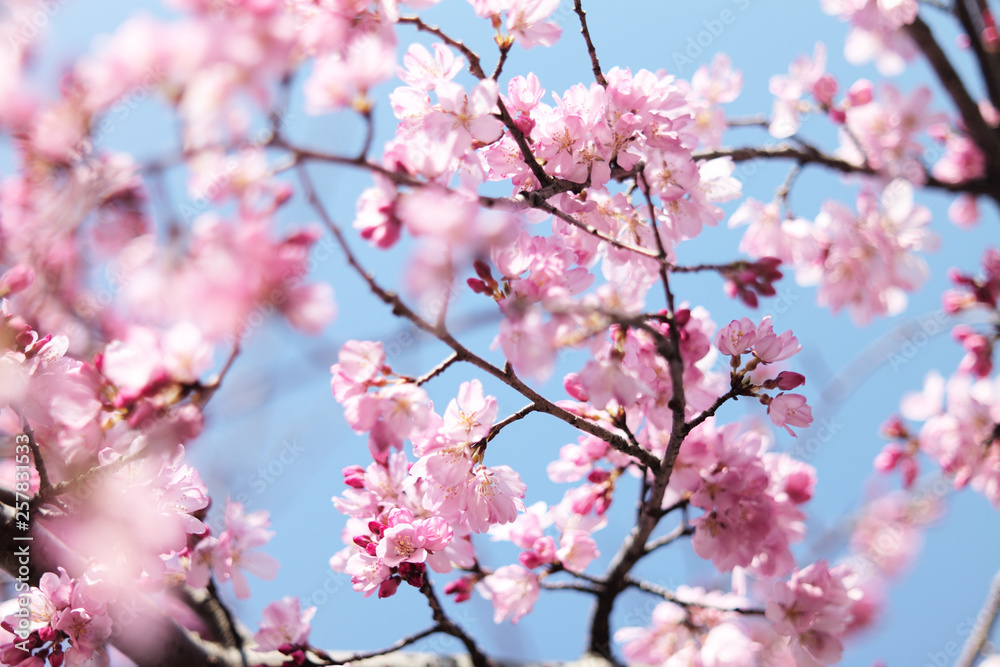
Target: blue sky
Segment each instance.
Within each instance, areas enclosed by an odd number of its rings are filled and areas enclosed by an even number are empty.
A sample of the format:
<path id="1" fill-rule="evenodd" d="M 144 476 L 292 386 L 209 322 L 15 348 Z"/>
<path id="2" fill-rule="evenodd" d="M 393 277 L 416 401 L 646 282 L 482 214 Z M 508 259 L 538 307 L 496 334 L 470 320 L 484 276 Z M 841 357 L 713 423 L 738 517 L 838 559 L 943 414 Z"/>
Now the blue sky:
<path id="1" fill-rule="evenodd" d="M 254 627 L 265 604 L 290 593 L 318 606 L 312 638 L 316 645 L 333 649 L 377 649 L 432 623 L 422 598 L 406 588 L 389 600 L 362 599 L 343 576 L 330 572 L 326 561 L 339 547 L 343 520 L 329 501 L 343 489 L 340 471 L 346 465 L 368 463 L 366 440 L 349 431 L 329 390 L 329 367 L 344 339 L 372 339 L 385 341 L 393 367 L 408 373 L 422 373 L 447 355 L 443 344 L 418 336 L 392 316 L 342 264 L 336 248 L 316 265 L 316 277 L 333 282 L 341 315 L 322 337 L 310 340 L 277 323 L 255 332 L 224 387 L 208 409 L 208 433 L 191 448 L 216 499 L 244 494 L 249 509 L 270 508 L 277 536 L 269 549 L 284 565 L 276 582 L 253 581 L 254 599 L 235 605 L 243 620 Z M 808 506 L 811 535 L 801 550 L 804 564 L 815 540 L 837 528 L 872 490 L 892 483 L 874 479 L 871 461 L 882 446 L 877 427 L 933 367 L 948 376 L 962 354 L 946 332 L 928 338 L 904 364 L 889 358 L 904 345 L 896 332 L 908 324 L 933 321 L 950 266 L 975 270 L 982 248 L 996 241 L 997 210 L 987 205 L 979 228 L 959 232 L 945 218 L 949 197 L 936 194 L 920 198 L 934 213 L 933 229 L 943 238 L 940 251 L 927 257 L 933 274 L 903 314 L 856 330 L 844 314 L 835 317 L 815 307 L 815 290 L 784 279 L 778 301 L 767 302 L 755 313 L 724 296 L 717 276 L 678 277 L 678 299 L 707 307 L 717 324 L 773 311 L 777 329 L 792 328 L 804 346 L 798 367 L 809 378 L 805 392 L 835 436 L 807 450 L 820 475 L 816 497 Z M 662 68 L 685 79 L 721 50 L 744 72 L 744 93 L 728 108 L 735 116 L 769 111 L 768 79 L 820 40 L 829 45 L 829 68 L 845 85 L 862 75 L 877 81 L 877 71 L 847 65 L 841 47 L 848 26 L 822 14 L 818 2 L 744 0 L 675 3 L 590 1 L 586 6 L 603 67 Z M 980 495 L 967 491 L 949 497 L 946 517 L 927 532 L 924 551 L 909 572 L 889 589 L 888 610 L 878 627 L 849 646 L 843 664 L 933 664 L 943 654 L 952 662 L 1000 561 L 997 515 Z M 447 607 L 455 620 L 472 630 L 488 653 L 515 658 L 567 659 L 582 649 L 590 599 L 579 593 L 557 591 L 544 594 L 532 614 L 517 626 L 493 624 L 489 603 L 476 596 L 467 604 Z M 565 489 L 548 483 L 543 468 L 576 435 L 571 428 L 544 415 L 533 415 L 507 428 L 490 449 L 491 464 L 512 464 L 528 484 L 528 501 L 558 502 Z M 147 0 L 71 0 L 54 13 L 43 71 L 51 73 L 130 13 L 143 10 L 167 16 Z M 534 70 L 547 90 L 558 92 L 592 77 L 570 0 L 565 0 L 556 16 L 565 29 L 554 49 L 514 50 L 504 71 L 511 75 Z M 138 108 L 107 137 L 108 145 L 144 156 L 161 154 L 177 144 L 161 111 L 148 103 Z M 662 585 L 726 585 L 726 580 L 681 542 L 643 566 L 642 576 Z M 292 137 L 333 150 L 355 150 L 360 125 L 341 116 L 306 117 L 299 98 L 293 106 Z M 496 57 L 489 27 L 462 0 L 445 0 L 426 15 L 479 51 L 490 66 Z M 814 167 L 799 178 L 790 199 L 798 215 L 812 219 L 826 196 L 839 195 L 852 206 L 854 186 Z M 487 355 L 497 326 L 488 300 L 463 293 L 451 317 L 473 349 Z M 352 220 L 354 198 L 370 179 L 343 169 L 314 169 L 313 174 L 336 219 L 345 224 Z M 736 259 L 739 234 L 722 226 L 679 248 L 681 262 Z M 790 164 L 754 164 L 740 170 L 746 194 L 769 202 Z M 633 513 L 631 490 L 624 489 L 599 540 L 605 565 L 628 530 Z M 386 253 L 369 250 L 356 238 L 354 248 L 387 285 L 398 287 L 408 245 Z M 622 596 L 613 619 L 615 626 L 645 623 L 655 601 L 632 593 Z M 454 367 L 428 386 L 435 403 L 442 408 L 475 369 Z M 494 567 L 515 561 L 515 551 L 480 539 L 482 563 Z M 939 91 L 930 71 L 919 62 L 895 83 L 905 91 L 924 83 Z M 523 406 L 524 398 L 479 376 L 499 399 L 502 416 Z M 821 118 L 806 122 L 803 134 L 830 148 L 836 133 Z M 561 375 L 582 365 L 581 357 L 567 356 L 545 390 L 562 399 Z M 763 413 L 761 406 L 744 401 L 719 411 L 723 421 Z M 728 145 L 772 142 L 762 131 L 747 129 L 728 134 Z M 392 135 L 391 112 L 384 103 L 376 111 L 379 122 L 376 146 Z M 943 42 L 954 45 L 955 30 L 936 12 L 929 15 Z M 818 398 L 834 377 L 842 380 L 842 401 L 822 403 Z M 315 220 L 308 208 L 291 206 L 282 218 L 289 225 Z M 458 643 L 433 637 L 416 646 L 425 650 L 460 651 Z M 409 41 L 429 42 L 424 36 L 402 28 L 400 55 Z M 175 176 L 170 185 L 176 201 L 183 201 L 183 179 Z M 963 53 L 955 62 L 964 73 L 972 73 L 970 57 Z M 778 447 L 791 448 L 791 438 L 779 433 Z M 820 554 L 836 558 L 836 547 Z M 939 95 L 937 108 L 950 109 Z M 866 354 L 875 341 L 883 347 Z"/>

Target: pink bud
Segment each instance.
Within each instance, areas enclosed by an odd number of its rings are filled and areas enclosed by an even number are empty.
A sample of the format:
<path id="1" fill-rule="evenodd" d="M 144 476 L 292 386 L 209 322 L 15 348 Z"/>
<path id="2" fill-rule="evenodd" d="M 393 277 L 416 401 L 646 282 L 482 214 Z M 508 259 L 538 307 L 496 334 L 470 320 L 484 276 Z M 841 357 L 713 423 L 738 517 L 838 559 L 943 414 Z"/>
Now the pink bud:
<path id="1" fill-rule="evenodd" d="M 871 82 L 866 79 L 859 79 L 847 90 L 847 100 L 850 106 L 859 106 L 867 104 L 871 102 L 873 98 L 873 87 Z"/>
<path id="2" fill-rule="evenodd" d="M 786 391 L 796 388 L 805 384 L 805 377 L 801 374 L 789 371 L 783 371 L 775 378 L 764 382 L 763 387 L 767 389 L 773 389 L 777 388 Z"/>
<path id="3" fill-rule="evenodd" d="M 824 74 L 815 82 L 812 89 L 812 93 L 817 100 L 822 104 L 828 106 L 832 106 L 834 97 L 838 89 L 838 84 L 835 78 L 829 74 Z"/>
<path id="4" fill-rule="evenodd" d="M 919 471 L 917 461 L 911 456 L 903 459 L 900 463 L 900 470 L 902 477 L 904 488 L 911 489 L 918 475 Z"/>
<path id="5" fill-rule="evenodd" d="M 484 261 L 476 259 L 473 263 L 474 270 L 479 278 L 486 282 L 490 282 L 494 280 L 491 273 L 491 268 Z"/>
<path id="6" fill-rule="evenodd" d="M 475 581 L 470 577 L 462 577 L 447 584 L 444 589 L 445 594 L 450 595 L 455 595 L 455 602 L 463 602 L 470 599 Z"/>
<path id="7" fill-rule="evenodd" d="M 989 26 L 982 31 L 982 39 L 984 48 L 987 52 L 996 53 L 1000 52 L 1000 35 L 996 26 Z"/>
<path id="8" fill-rule="evenodd" d="M 391 577 L 382 582 L 379 588 L 378 597 L 379 599 L 390 597 L 395 594 L 401 582 L 401 580 L 397 577 Z"/>
<path id="9" fill-rule="evenodd" d="M 883 473 L 887 473 L 895 469 L 904 453 L 904 449 L 899 445 L 895 443 L 890 443 L 884 447 L 882 451 L 877 455 L 874 461 L 874 466 L 877 471 Z"/>
<path id="10" fill-rule="evenodd" d="M 846 121 L 846 113 L 844 110 L 837 108 L 831 108 L 828 114 L 828 116 L 832 122 L 839 125 L 843 125 Z"/>
<path id="11" fill-rule="evenodd" d="M 483 281 L 476 278 L 470 278 L 466 280 L 468 285 L 474 292 L 486 295 L 491 295 L 492 292 Z"/>
<path id="12" fill-rule="evenodd" d="M 280 182 L 275 186 L 274 195 L 275 199 L 274 203 L 275 207 L 278 207 L 289 201 L 294 194 L 294 189 L 290 183 L 284 182 Z"/>
<path id="13" fill-rule="evenodd" d="M 608 471 L 600 469 L 593 469 L 589 474 L 587 478 L 591 483 L 598 484 L 605 482 L 610 476 L 610 474 Z"/>
<path id="14" fill-rule="evenodd" d="M 777 377 L 777 387 L 782 390 L 787 391 L 803 385 L 805 384 L 805 377 L 801 374 L 789 371 L 782 371 Z"/>
<path id="15" fill-rule="evenodd" d="M 909 437 L 908 431 L 898 416 L 891 416 L 881 427 L 881 432 L 885 437 L 893 439 L 905 439 Z"/>
<path id="16" fill-rule="evenodd" d="M 30 286 L 33 282 L 35 277 L 35 270 L 26 264 L 18 264 L 6 271 L 0 278 L 0 296 L 4 296 L 10 294 L 15 294 L 24 290 Z"/>
<path id="17" fill-rule="evenodd" d="M 515 126 L 525 135 L 530 134 L 535 125 L 535 121 L 528 115 L 523 113 L 518 115 L 514 122 Z"/>
<path id="18" fill-rule="evenodd" d="M 364 488 L 364 479 L 365 471 L 360 465 L 353 465 L 344 468 L 342 471 L 345 483 L 350 487 L 359 489 Z"/>
<path id="19" fill-rule="evenodd" d="M 574 373 L 568 373 L 564 379 L 564 387 L 567 393 L 577 401 L 586 402 L 589 400 L 589 395 L 584 386 L 578 374 Z"/>

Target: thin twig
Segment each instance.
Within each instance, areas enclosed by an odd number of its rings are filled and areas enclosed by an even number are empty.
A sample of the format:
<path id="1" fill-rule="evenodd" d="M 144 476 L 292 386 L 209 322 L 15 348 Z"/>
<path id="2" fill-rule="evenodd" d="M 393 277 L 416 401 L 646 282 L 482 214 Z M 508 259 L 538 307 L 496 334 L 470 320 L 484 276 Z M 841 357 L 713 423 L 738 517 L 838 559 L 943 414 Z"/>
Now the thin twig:
<path id="1" fill-rule="evenodd" d="M 309 651 L 320 657 L 325 665 L 344 665 L 377 657 L 395 652 L 424 638 L 444 631 L 440 625 L 435 625 L 420 632 L 402 638 L 389 647 L 371 652 L 359 653 L 343 659 L 332 659 L 329 655 L 322 651 L 315 649 Z"/>
<path id="2" fill-rule="evenodd" d="M 752 161 L 758 159 L 788 159 L 797 161 L 803 164 L 818 164 L 842 173 L 878 176 L 878 172 L 869 167 L 858 165 L 824 153 L 810 146 L 796 147 L 782 144 L 775 146 L 764 146 L 729 148 L 724 147 L 694 152 L 693 158 L 697 160 L 708 160 L 720 157 L 729 157 L 736 162 Z M 924 187 L 952 192 L 986 195 L 996 197 L 1000 189 L 997 184 L 985 178 L 961 183 L 946 183 L 929 176 Z"/>
<path id="3" fill-rule="evenodd" d="M 972 46 L 979 64 L 981 73 L 991 101 L 994 106 L 1000 106 L 1000 72 L 996 55 L 987 52 L 981 40 L 981 26 L 977 25 L 969 8 L 969 4 L 964 0 L 956 0 L 954 11 L 967 35 Z M 982 12 L 977 2 L 973 4 L 978 19 L 982 19 Z"/>
<path id="4" fill-rule="evenodd" d="M 584 223 L 556 208 L 544 200 L 538 200 L 522 193 L 519 197 L 523 197 L 527 201 L 529 206 L 546 212 L 606 242 L 613 247 L 632 252 L 653 259 L 659 259 L 658 253 L 645 248 L 624 243 L 602 232 L 594 227 Z"/>
<path id="5" fill-rule="evenodd" d="M 666 546 L 683 537 L 692 535 L 695 529 L 689 525 L 684 521 L 668 534 L 664 536 L 648 542 L 645 551 L 648 554 L 659 548 Z"/>
<path id="6" fill-rule="evenodd" d="M 504 43 L 500 48 L 500 53 L 498 61 L 491 78 L 496 81 L 499 77 L 505 64 L 512 46 L 512 43 Z"/>
<path id="7" fill-rule="evenodd" d="M 582 592 L 594 595 L 598 594 L 601 592 L 592 586 L 588 586 L 572 582 L 547 582 L 543 581 L 539 583 L 541 588 L 549 590 L 570 590 Z"/>
<path id="8" fill-rule="evenodd" d="M 366 124 L 366 130 L 364 142 L 357 159 L 360 163 L 366 161 L 373 142 L 375 129 L 374 124 L 372 109 L 368 108 L 362 113 Z"/>
<path id="9" fill-rule="evenodd" d="M 602 71 L 596 50 L 590 34 L 586 18 L 586 13 L 583 9 L 581 0 L 574 0 L 574 10 L 578 16 L 581 26 L 581 33 L 585 39 L 595 79 L 602 87 L 607 88 L 608 83 Z"/>
<path id="10" fill-rule="evenodd" d="M 445 371 L 445 370 L 460 359 L 457 354 L 453 353 L 435 367 L 420 377 L 414 380 L 414 385 L 419 386 L 425 384 Z"/>
<path id="11" fill-rule="evenodd" d="M 1000 570 L 994 577 L 984 605 L 977 617 L 977 621 L 960 654 L 955 663 L 955 667 L 971 667 L 980 653 L 986 645 L 1000 610 Z"/>
<path id="12" fill-rule="evenodd" d="M 493 425 L 490 430 L 487 436 L 481 440 L 475 445 L 485 445 L 494 439 L 501 431 L 504 428 L 510 424 L 515 422 L 538 410 L 536 404 L 528 404 L 519 410 Z"/>
<path id="13" fill-rule="evenodd" d="M 420 590 L 427 599 L 434 619 L 441 631 L 457 638 L 464 644 L 474 667 L 489 667 L 492 663 L 481 650 L 471 636 L 449 618 L 442 608 L 429 579 L 426 575 Z"/>
<path id="14" fill-rule="evenodd" d="M 36 497 L 51 493 L 53 488 L 34 432 L 27 419 L 19 407 L 10 406 L 21 421 L 22 430 L 24 435 L 28 438 L 28 444 L 31 451 L 37 473 L 39 477 L 39 490 Z"/>
<path id="15" fill-rule="evenodd" d="M 333 235 L 345 254 L 349 266 L 361 277 L 376 296 L 392 309 L 393 314 L 409 320 L 419 329 L 436 337 L 451 348 L 458 355 L 458 360 L 470 363 L 500 380 L 533 402 L 537 410 L 556 417 L 585 432 L 595 436 L 608 443 L 615 449 L 634 457 L 654 469 L 658 469 L 659 461 L 646 450 L 635 448 L 622 437 L 595 423 L 580 417 L 557 405 L 527 385 L 508 367 L 501 369 L 472 352 L 453 337 L 447 330 L 429 323 L 410 308 L 393 292 L 386 290 L 362 266 L 354 254 L 340 228 L 332 219 L 320 200 L 305 167 L 299 164 L 297 170 L 307 200 Z"/>
<path id="16" fill-rule="evenodd" d="M 929 27 L 918 15 L 912 24 L 906 27 L 907 32 L 914 40 L 926 57 L 957 108 L 971 137 L 979 146 L 989 162 L 993 160 L 1000 154 L 1000 142 L 985 121 L 977 104 L 968 91 L 963 81 L 938 43 Z M 970 39 L 977 39 L 976 35 L 970 35 Z"/>
<path id="17" fill-rule="evenodd" d="M 626 577 L 626 583 L 631 586 L 652 594 L 656 595 L 685 608 L 689 608 L 694 607 L 741 614 L 763 616 L 765 612 L 765 609 L 753 608 L 730 608 L 704 603 L 688 601 L 678 598 L 676 594 L 668 589 L 658 585 L 631 577 Z"/>

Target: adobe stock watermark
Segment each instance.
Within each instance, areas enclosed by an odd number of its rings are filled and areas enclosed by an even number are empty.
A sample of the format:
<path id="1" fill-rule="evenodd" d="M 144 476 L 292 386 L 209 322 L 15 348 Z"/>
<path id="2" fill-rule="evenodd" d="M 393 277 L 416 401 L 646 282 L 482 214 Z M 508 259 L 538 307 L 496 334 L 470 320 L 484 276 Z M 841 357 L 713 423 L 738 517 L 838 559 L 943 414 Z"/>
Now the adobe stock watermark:
<path id="1" fill-rule="evenodd" d="M 29 12 L 18 21 L 16 26 L 8 35 L 8 45 L 10 49 L 17 51 L 25 48 L 48 26 L 55 17 L 72 0 L 44 0 L 37 4 L 37 8 Z"/>
<path id="2" fill-rule="evenodd" d="M 948 330 L 948 315 L 943 311 L 939 311 L 921 317 L 904 332 L 900 333 L 896 338 L 898 346 L 886 353 L 885 361 L 889 362 L 894 373 L 898 372 L 900 368 L 908 364 L 919 354 L 920 350 L 927 346 L 933 338 Z"/>
<path id="3" fill-rule="evenodd" d="M 283 476 L 299 459 L 306 451 L 306 447 L 300 444 L 296 438 L 282 440 L 276 452 L 269 457 L 266 461 L 260 464 L 243 480 L 242 484 L 230 493 L 230 499 L 241 504 L 248 512 L 256 499 L 263 494 Z M 224 515 L 217 513 L 205 522 L 212 530 L 214 534 L 220 533 L 225 527 Z"/>
<path id="4" fill-rule="evenodd" d="M 721 10 L 716 16 L 702 21 L 703 29 L 694 35 L 688 36 L 683 50 L 675 50 L 671 55 L 675 73 L 684 74 L 725 31 L 727 27 L 735 23 L 739 14 L 749 8 L 752 0 L 730 0 L 732 7 Z"/>

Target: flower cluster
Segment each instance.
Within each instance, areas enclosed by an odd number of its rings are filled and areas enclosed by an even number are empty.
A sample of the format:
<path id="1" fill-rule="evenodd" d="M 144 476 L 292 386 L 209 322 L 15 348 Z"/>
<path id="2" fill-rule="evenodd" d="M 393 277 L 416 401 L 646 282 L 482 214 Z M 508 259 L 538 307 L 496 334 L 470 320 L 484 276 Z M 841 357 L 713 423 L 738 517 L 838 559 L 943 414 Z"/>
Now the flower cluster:
<path id="1" fill-rule="evenodd" d="M 186 551 L 187 558 L 186 579 L 189 584 L 197 588 L 205 588 L 213 575 L 220 582 L 232 581 L 237 598 L 243 599 L 250 598 L 250 589 L 244 570 L 264 579 L 274 579 L 280 565 L 274 557 L 262 552 L 252 551 L 268 543 L 275 533 L 267 529 L 270 525 L 267 511 L 260 510 L 246 514 L 242 503 L 227 501 L 225 513 L 225 529 L 218 538 L 208 535 L 198 541 L 194 548 Z"/>
<path id="2" fill-rule="evenodd" d="M 59 573 L 47 572 L 41 576 L 38 587 L 32 587 L 30 593 L 29 617 L 14 613 L 6 616 L 1 624 L 4 631 L 17 636 L 0 644 L 0 659 L 5 665 L 31 667 L 48 663 L 56 667 L 65 664 L 71 667 L 82 665 L 107 665 L 109 660 L 105 645 L 112 632 L 113 623 L 107 606 L 115 600 L 116 590 L 106 582 L 106 573 L 91 569 L 79 578 L 71 578 L 61 567 Z"/>
<path id="3" fill-rule="evenodd" d="M 355 589 L 369 595 L 378 590 L 380 597 L 392 595 L 403 580 L 416 587 L 422 586 L 425 564 L 438 572 L 448 572 L 454 567 L 471 567 L 475 561 L 469 534 L 486 532 L 493 525 L 511 523 L 524 508 L 525 486 L 515 471 L 506 465 L 488 467 L 482 464 L 486 440 L 497 414 L 496 398 L 484 395 L 480 381 L 464 382 L 442 416 L 434 412 L 425 394 L 414 383 L 401 378 L 388 385 L 392 371 L 384 365 L 385 356 L 381 344 L 350 341 L 342 349 L 338 364 L 333 367 L 335 395 L 345 407 L 345 413 L 358 431 L 364 425 L 373 432 L 399 423 L 405 426 L 394 431 L 400 449 L 404 437 L 412 440 L 418 460 L 410 464 L 404 451 L 393 453 L 387 448 L 372 448 L 375 459 L 365 470 L 356 465 L 343 470 L 348 490 L 334 502 L 338 510 L 350 517 L 343 540 L 351 546 L 332 558 L 333 568 L 350 574 Z M 357 414 L 382 414 L 382 420 L 357 420 Z M 367 386 L 381 387 L 377 392 L 360 393 Z M 415 413 L 422 415 L 419 422 L 412 420 Z M 409 402 L 399 397 L 418 397 Z"/>

